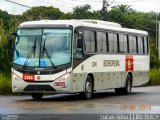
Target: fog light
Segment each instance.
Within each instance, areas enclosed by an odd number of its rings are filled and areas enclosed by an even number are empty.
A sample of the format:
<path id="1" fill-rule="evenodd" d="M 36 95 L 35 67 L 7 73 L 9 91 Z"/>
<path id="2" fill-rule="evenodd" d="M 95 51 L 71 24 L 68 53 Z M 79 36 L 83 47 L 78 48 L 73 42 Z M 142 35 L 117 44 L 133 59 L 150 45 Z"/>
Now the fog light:
<path id="1" fill-rule="evenodd" d="M 19 89 L 15 86 L 13 86 L 13 89 L 15 90 Z"/>

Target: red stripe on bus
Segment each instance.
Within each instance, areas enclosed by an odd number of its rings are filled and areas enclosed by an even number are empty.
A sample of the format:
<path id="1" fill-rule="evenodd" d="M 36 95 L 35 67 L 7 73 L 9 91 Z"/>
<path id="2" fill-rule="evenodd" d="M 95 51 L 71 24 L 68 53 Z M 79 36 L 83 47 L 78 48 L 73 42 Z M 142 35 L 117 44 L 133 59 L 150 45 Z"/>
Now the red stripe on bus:
<path id="1" fill-rule="evenodd" d="M 126 71 L 134 71 L 134 62 L 133 55 L 126 55 L 126 65 L 125 63 L 126 67 Z"/>

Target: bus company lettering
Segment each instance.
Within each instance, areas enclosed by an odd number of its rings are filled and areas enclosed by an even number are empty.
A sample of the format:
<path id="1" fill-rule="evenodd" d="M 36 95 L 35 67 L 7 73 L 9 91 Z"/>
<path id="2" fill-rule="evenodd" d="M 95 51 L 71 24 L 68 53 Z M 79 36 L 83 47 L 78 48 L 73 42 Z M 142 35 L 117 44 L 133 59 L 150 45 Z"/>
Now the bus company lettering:
<path id="1" fill-rule="evenodd" d="M 103 64 L 105 68 L 106 67 L 115 67 L 120 66 L 119 60 L 104 60 Z"/>

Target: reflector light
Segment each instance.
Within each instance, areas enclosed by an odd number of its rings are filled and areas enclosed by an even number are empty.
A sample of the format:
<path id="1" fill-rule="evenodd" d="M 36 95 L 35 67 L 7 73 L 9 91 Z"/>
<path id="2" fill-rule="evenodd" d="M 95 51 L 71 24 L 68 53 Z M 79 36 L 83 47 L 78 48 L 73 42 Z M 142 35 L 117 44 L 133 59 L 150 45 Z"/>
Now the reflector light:
<path id="1" fill-rule="evenodd" d="M 55 81 L 54 86 L 65 86 L 65 82 L 56 82 Z"/>

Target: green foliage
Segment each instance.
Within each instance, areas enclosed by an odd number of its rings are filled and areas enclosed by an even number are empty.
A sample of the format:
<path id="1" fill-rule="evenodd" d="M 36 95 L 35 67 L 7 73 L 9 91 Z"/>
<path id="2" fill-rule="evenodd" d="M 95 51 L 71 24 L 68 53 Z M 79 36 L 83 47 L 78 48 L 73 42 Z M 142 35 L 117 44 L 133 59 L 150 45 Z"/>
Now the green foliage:
<path id="1" fill-rule="evenodd" d="M 51 19 L 53 20 L 58 19 L 64 14 L 57 8 L 53 8 L 52 6 L 48 7 L 42 6 L 38 6 L 40 7 L 34 7 L 30 9 L 24 13 L 23 12 L 22 18 L 26 20 L 36 20 L 47 19 Z"/>
<path id="2" fill-rule="evenodd" d="M 158 56 L 158 51 L 155 47 L 155 44 L 152 37 L 150 39 L 150 64 L 151 68 L 157 68 L 157 70 L 160 66 L 160 61 L 157 56 Z"/>
<path id="3" fill-rule="evenodd" d="M 9 65 L 11 65 L 10 62 L 11 57 L 6 47 L 8 41 L 8 37 L 9 31 L 5 29 L 4 24 L 3 26 L 3 22 L 4 21 L 0 20 L 0 67 L 1 65 L 0 70 L 4 70 L 9 71 L 11 66 Z M 8 27 L 11 31 L 12 27 L 11 29 L 9 24 L 8 23 L 9 27 Z"/>
<path id="4" fill-rule="evenodd" d="M 68 12 L 68 13 L 64 14 L 59 18 L 61 19 L 73 19 L 73 17 L 72 13 Z"/>
<path id="5" fill-rule="evenodd" d="M 155 16 L 156 14 L 152 12 L 148 13 L 138 12 L 134 10 L 129 6 L 125 5 L 120 5 L 112 7 L 112 10 L 109 11 L 108 16 L 108 20 L 111 21 L 119 23 L 124 27 L 132 28 L 137 29 L 148 31 L 150 34 L 150 36 L 154 36 L 155 38 Z"/>
<path id="6" fill-rule="evenodd" d="M 0 71 L 0 95 L 11 94 L 12 93 L 11 82 L 11 76 L 10 72 L 8 72 Z"/>
<path id="7" fill-rule="evenodd" d="M 91 6 L 87 4 L 82 6 L 78 6 L 74 8 L 73 9 L 73 16 L 72 14 L 73 19 L 88 19 L 92 17 L 92 12 L 89 10 L 91 10 Z"/>
<path id="8" fill-rule="evenodd" d="M 151 69 L 150 72 L 150 79 L 149 83 L 146 84 L 148 85 L 160 85 L 160 71 L 157 69 Z"/>
<path id="9" fill-rule="evenodd" d="M 9 26 L 10 19 L 14 18 L 12 17 L 14 16 L 10 15 L 5 11 L 0 10 L 0 18 L 3 22 L 3 24 L 7 30 Z"/>
<path id="10" fill-rule="evenodd" d="M 129 22 L 128 19 L 125 18 L 133 12 L 135 11 L 131 9 L 130 6 L 124 5 L 119 5 L 117 6 L 112 7 L 112 10 L 109 11 L 108 16 L 109 21 L 112 21 L 117 22 L 123 25 L 123 26 L 126 25 L 127 22 Z"/>

